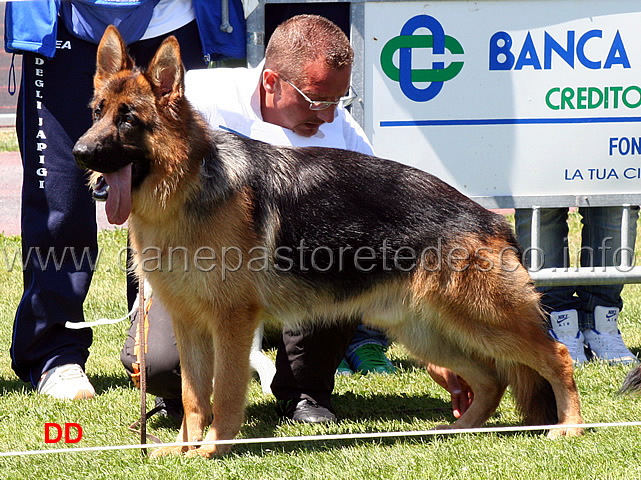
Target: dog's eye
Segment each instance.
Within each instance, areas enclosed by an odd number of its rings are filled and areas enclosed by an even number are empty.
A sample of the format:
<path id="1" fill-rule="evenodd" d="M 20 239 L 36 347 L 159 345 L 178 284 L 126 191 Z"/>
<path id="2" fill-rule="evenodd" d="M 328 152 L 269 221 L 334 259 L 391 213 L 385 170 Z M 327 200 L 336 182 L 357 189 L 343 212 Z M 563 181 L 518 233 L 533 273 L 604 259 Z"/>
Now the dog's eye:
<path id="1" fill-rule="evenodd" d="M 102 116 L 102 109 L 104 105 L 104 100 L 102 100 L 94 109 L 92 113 L 92 118 L 94 122 L 98 121 Z"/>
<path id="2" fill-rule="evenodd" d="M 128 113 L 123 116 L 123 121 L 129 125 L 133 125 L 136 121 L 136 117 L 132 114 L 130 113 Z"/>

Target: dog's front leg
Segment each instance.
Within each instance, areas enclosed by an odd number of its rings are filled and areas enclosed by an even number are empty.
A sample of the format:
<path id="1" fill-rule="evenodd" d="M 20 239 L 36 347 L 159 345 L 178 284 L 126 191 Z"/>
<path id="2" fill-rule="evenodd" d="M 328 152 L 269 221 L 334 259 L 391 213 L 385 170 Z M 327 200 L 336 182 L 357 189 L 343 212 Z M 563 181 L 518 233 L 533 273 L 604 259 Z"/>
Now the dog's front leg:
<path id="1" fill-rule="evenodd" d="M 202 441 L 205 427 L 211 420 L 211 398 L 214 367 L 214 343 L 210 331 L 196 328 L 201 322 L 194 322 L 174 321 L 174 331 L 181 361 L 181 380 L 184 415 L 181 427 L 176 442 L 197 442 Z M 153 451 L 152 457 L 174 454 L 179 454 L 193 449 L 196 447 L 177 446 L 179 447 L 166 447 Z"/>
<path id="2" fill-rule="evenodd" d="M 213 409 L 213 420 L 205 441 L 231 440 L 238 434 L 244 420 L 244 412 L 247 390 L 250 378 L 249 357 L 254 334 L 259 322 L 258 309 L 250 306 L 245 306 L 240 309 L 236 309 L 220 322 L 214 334 L 215 355 Z M 188 453 L 189 456 L 200 455 L 208 458 L 229 452 L 231 445 L 204 445 Z"/>

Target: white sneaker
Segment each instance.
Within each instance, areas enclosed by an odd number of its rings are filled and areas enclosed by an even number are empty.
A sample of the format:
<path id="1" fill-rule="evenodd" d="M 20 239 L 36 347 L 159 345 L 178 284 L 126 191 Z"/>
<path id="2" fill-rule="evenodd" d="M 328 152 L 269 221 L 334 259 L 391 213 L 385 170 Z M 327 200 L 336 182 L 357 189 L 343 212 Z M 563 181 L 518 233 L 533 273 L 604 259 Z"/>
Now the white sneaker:
<path id="1" fill-rule="evenodd" d="M 58 399 L 72 400 L 81 399 L 90 399 L 95 397 L 95 391 L 81 367 L 77 364 L 67 364 L 55 367 L 43 374 L 37 386 L 38 393 L 48 395 Z"/>
<path id="2" fill-rule="evenodd" d="M 585 330 L 584 335 L 588 346 L 595 356 L 603 360 L 607 360 L 611 363 L 628 364 L 634 364 L 638 363 L 638 359 L 625 345 L 618 329 L 617 324 L 619 309 L 614 307 L 609 307 L 597 306 L 594 311 L 595 329 Z"/>
<path id="3" fill-rule="evenodd" d="M 551 336 L 562 343 L 566 346 L 575 364 L 581 364 L 588 361 L 584 349 L 584 337 L 578 326 L 578 312 L 574 309 L 556 312 L 556 311 L 550 313 L 550 320 L 552 328 L 550 331 Z"/>

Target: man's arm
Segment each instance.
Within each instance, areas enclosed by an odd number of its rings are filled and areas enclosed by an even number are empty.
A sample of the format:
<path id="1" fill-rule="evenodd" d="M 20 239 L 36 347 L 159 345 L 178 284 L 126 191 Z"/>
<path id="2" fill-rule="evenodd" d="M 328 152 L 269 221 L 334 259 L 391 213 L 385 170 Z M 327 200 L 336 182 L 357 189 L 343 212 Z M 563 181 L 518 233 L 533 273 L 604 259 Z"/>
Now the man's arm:
<path id="1" fill-rule="evenodd" d="M 427 364 L 426 368 L 431 377 L 442 387 L 450 393 L 452 402 L 453 412 L 455 418 L 460 418 L 472 403 L 474 395 L 472 390 L 468 383 L 461 377 L 457 375 L 452 371 L 446 368 L 432 364 Z"/>

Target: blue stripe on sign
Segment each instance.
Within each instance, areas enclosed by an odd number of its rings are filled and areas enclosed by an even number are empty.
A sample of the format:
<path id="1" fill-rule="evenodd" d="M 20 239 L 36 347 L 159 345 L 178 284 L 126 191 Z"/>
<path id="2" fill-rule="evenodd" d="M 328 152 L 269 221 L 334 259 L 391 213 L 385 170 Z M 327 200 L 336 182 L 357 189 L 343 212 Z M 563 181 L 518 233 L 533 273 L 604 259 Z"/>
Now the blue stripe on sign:
<path id="1" fill-rule="evenodd" d="M 380 121 L 380 127 L 397 127 L 420 126 L 472 126 L 495 125 L 523 125 L 546 124 L 579 124 L 602 123 L 632 123 L 641 122 L 641 117 L 587 117 L 583 118 L 526 118 L 470 119 L 434 120 L 414 120 Z"/>

